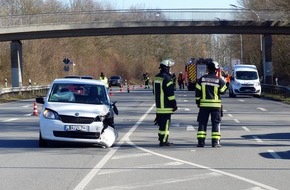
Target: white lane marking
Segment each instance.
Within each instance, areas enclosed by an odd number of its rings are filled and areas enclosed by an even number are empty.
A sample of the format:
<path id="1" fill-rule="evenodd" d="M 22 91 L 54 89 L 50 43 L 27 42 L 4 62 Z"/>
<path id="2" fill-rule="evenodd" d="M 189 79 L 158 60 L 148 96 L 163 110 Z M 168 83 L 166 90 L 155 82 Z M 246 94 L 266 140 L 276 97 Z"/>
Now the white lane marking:
<path id="1" fill-rule="evenodd" d="M 126 172 L 135 171 L 137 169 L 141 169 L 158 168 L 167 168 L 169 166 L 177 166 L 182 165 L 185 163 L 177 162 L 168 162 L 166 163 L 162 163 L 146 165 L 140 166 L 133 168 L 134 167 L 130 168 L 125 168 L 121 169 L 123 168 L 117 169 L 109 169 L 103 170 L 98 173 L 98 175 L 104 175 L 116 173 Z"/>
<path id="2" fill-rule="evenodd" d="M 231 114 L 226 114 L 230 117 L 233 117 L 233 115 Z"/>
<path id="3" fill-rule="evenodd" d="M 96 190 L 103 190 L 122 189 L 151 189 L 151 187 L 155 187 L 158 185 L 170 184 L 183 182 L 204 179 L 215 177 L 220 177 L 221 175 L 214 172 L 212 172 L 210 173 L 200 174 L 188 176 L 177 178 L 158 179 L 153 181 L 150 181 L 150 183 L 146 182 L 143 182 L 130 184 L 119 186 L 111 186 L 103 188 L 93 189 Z"/>
<path id="4" fill-rule="evenodd" d="M 31 116 L 33 114 L 26 114 L 23 116 Z"/>
<path id="5" fill-rule="evenodd" d="M 188 100 L 183 100 L 183 102 L 188 102 Z"/>
<path id="6" fill-rule="evenodd" d="M 127 143 L 136 148 L 145 152 L 147 152 L 155 155 L 161 157 L 186 164 L 196 167 L 200 168 L 213 172 L 227 176 L 252 184 L 268 190 L 279 190 L 275 188 L 258 182 L 244 177 L 233 174 L 220 170 L 211 168 L 207 166 L 201 165 L 186 161 L 176 158 L 161 154 L 144 148 L 138 146 L 132 142 L 130 140 L 128 136 Z"/>
<path id="7" fill-rule="evenodd" d="M 261 139 L 256 136 L 252 136 L 254 140 L 255 140 L 260 143 L 263 142 Z"/>
<path id="8" fill-rule="evenodd" d="M 267 111 L 267 109 L 259 107 L 255 108 L 262 111 Z"/>
<path id="9" fill-rule="evenodd" d="M 267 150 L 272 156 L 273 157 L 276 159 L 281 159 L 281 158 L 275 151 L 271 150 Z"/>
<path id="10" fill-rule="evenodd" d="M 249 131 L 251 130 L 246 127 L 247 126 L 242 126 L 242 127 L 245 131 Z"/>
<path id="11" fill-rule="evenodd" d="M 265 190 L 263 188 L 259 187 L 251 187 L 253 188 L 244 189 L 247 190 Z"/>
<path id="12" fill-rule="evenodd" d="M 148 153 L 136 153 L 136 154 L 122 155 L 112 157 L 112 159 L 120 159 L 129 158 L 133 158 L 147 156 L 152 155 Z"/>
<path id="13" fill-rule="evenodd" d="M 26 108 L 31 107 L 31 105 L 30 105 L 25 105 L 21 107 Z"/>
<path id="14" fill-rule="evenodd" d="M 194 131 L 195 130 L 193 126 L 192 125 L 188 125 L 186 129 L 188 131 Z"/>
<path id="15" fill-rule="evenodd" d="M 239 123 L 241 122 L 237 119 L 235 119 L 233 120 L 237 123 Z"/>
<path id="16" fill-rule="evenodd" d="M 20 119 L 18 118 L 11 118 L 9 119 L 4 120 L 1 122 L 9 122 L 14 121 Z"/>
<path id="17" fill-rule="evenodd" d="M 185 111 L 190 111 L 190 109 L 189 108 L 185 108 Z"/>
<path id="18" fill-rule="evenodd" d="M 94 167 L 82 180 L 74 189 L 75 190 L 83 190 L 89 183 L 93 178 L 102 168 L 106 163 L 122 145 L 129 137 L 142 122 L 147 116 L 155 106 L 155 104 L 153 104 L 147 111 L 135 124 L 125 135 L 116 145 L 116 146 L 111 149 L 103 158 L 100 162 L 95 165 Z"/>
<path id="19" fill-rule="evenodd" d="M 244 102 L 244 100 L 242 99 L 240 99 L 237 101 Z"/>
<path id="20" fill-rule="evenodd" d="M 172 157 L 162 154 L 149 150 L 145 148 L 140 147 L 133 143 L 129 138 L 129 136 L 125 136 L 129 139 L 126 140 L 128 144 L 129 144 L 133 147 L 138 149 L 155 155 L 161 157 L 171 160 L 184 163 L 189 165 L 207 170 L 213 172 L 234 178 L 254 185 L 269 190 L 279 190 L 275 188 L 258 182 L 244 177 L 233 174 L 220 170 L 211 168 L 207 166 L 197 164 L 183 160 L 176 158 Z"/>

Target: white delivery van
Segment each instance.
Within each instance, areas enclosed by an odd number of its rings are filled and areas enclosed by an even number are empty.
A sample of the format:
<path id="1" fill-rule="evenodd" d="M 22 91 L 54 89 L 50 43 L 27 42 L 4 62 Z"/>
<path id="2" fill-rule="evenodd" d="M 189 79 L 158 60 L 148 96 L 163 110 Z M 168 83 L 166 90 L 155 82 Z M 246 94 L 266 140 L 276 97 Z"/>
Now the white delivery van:
<path id="1" fill-rule="evenodd" d="M 257 69 L 255 65 L 235 65 L 232 70 L 231 80 L 229 86 L 229 97 L 236 97 L 236 95 L 252 95 L 256 97 L 260 97 L 261 95 L 261 86 L 259 76 Z"/>

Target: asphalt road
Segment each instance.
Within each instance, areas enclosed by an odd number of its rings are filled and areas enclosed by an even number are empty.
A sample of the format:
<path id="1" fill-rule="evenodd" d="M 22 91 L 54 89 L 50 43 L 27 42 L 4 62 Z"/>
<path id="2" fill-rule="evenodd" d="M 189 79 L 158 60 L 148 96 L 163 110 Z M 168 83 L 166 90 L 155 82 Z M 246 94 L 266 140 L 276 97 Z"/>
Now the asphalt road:
<path id="1" fill-rule="evenodd" d="M 153 124 L 155 116 L 155 109 L 152 91 L 139 88 L 133 90 L 129 93 L 125 90 L 121 92 L 116 88 L 111 93 L 112 100 L 117 102 L 119 113 L 115 118 L 116 127 L 119 132 L 119 137 L 114 147 L 106 149 L 90 145 L 80 145 L 64 143 L 52 143 L 46 148 L 38 148 L 38 116 L 32 116 L 34 100 L 27 100 L 16 102 L 0 104 L 0 189 L 45 190 L 83 189 L 88 190 L 105 189 L 136 189 L 140 190 L 185 189 L 246 190 L 277 189 L 289 189 L 290 183 L 290 116 L 290 106 L 282 103 L 244 96 L 233 98 L 223 97 L 224 115 L 221 127 L 222 137 L 221 142 L 222 148 L 214 148 L 210 146 L 211 128 L 209 123 L 206 145 L 204 148 L 196 148 L 196 142 L 197 123 L 196 119 L 198 110 L 195 104 L 194 92 L 176 90 L 177 103 L 179 108 L 172 117 L 172 124 L 170 130 L 170 140 L 175 143 L 174 147 L 159 147 L 157 137 L 158 127 Z M 40 112 L 41 104 L 37 106 Z"/>

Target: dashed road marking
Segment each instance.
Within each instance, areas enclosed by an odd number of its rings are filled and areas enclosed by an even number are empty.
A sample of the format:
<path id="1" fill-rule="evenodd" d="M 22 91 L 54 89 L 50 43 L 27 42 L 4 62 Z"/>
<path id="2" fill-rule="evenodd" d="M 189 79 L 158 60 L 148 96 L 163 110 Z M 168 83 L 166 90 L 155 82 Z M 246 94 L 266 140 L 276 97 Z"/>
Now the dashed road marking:
<path id="1" fill-rule="evenodd" d="M 257 136 L 253 136 L 253 139 L 260 143 L 264 142 L 259 138 Z"/>
<path id="2" fill-rule="evenodd" d="M 246 127 L 247 126 L 242 126 L 242 127 L 245 131 L 249 131 L 251 130 Z"/>
<path id="3" fill-rule="evenodd" d="M 237 119 L 235 119 L 233 120 L 237 123 L 239 123 L 241 122 Z"/>
<path id="4" fill-rule="evenodd" d="M 1 122 L 9 122 L 14 121 L 20 119 L 18 118 L 11 118 L 9 119 L 4 120 Z"/>
<path id="5" fill-rule="evenodd" d="M 277 159 L 281 159 L 281 158 L 275 151 L 271 150 L 267 150 L 271 155 L 273 158 Z"/>
<path id="6" fill-rule="evenodd" d="M 262 111 L 267 111 L 267 109 L 259 107 L 255 108 Z"/>
<path id="7" fill-rule="evenodd" d="M 195 130 L 193 126 L 192 125 L 188 125 L 186 129 L 188 131 L 194 131 Z"/>
<path id="8" fill-rule="evenodd" d="M 233 117 L 233 115 L 231 114 L 226 114 L 230 117 Z"/>
<path id="9" fill-rule="evenodd" d="M 141 157 L 145 156 L 149 156 L 152 154 L 148 153 L 135 153 L 137 154 L 121 155 L 112 157 L 112 159 L 116 159 L 114 160 L 118 159 L 131 158 Z"/>
<path id="10" fill-rule="evenodd" d="M 246 102 L 242 99 L 237 100 L 239 101 L 242 102 Z"/>

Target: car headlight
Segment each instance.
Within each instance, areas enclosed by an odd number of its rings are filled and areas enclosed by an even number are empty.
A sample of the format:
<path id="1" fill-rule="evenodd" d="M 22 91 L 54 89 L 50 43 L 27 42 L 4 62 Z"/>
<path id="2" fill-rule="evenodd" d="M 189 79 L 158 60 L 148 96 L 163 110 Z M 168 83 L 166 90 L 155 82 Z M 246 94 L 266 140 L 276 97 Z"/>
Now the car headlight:
<path id="1" fill-rule="evenodd" d="M 255 86 L 260 86 L 260 82 L 258 82 L 253 85 Z"/>
<path id="2" fill-rule="evenodd" d="M 57 119 L 58 121 L 59 117 L 58 113 L 54 111 L 49 109 L 45 109 L 43 112 L 43 116 L 48 119 Z"/>

